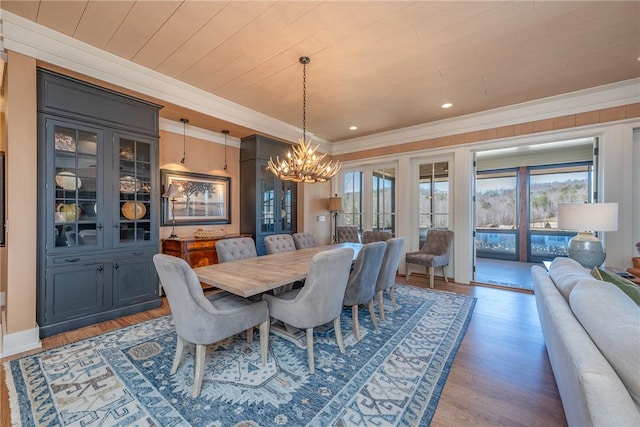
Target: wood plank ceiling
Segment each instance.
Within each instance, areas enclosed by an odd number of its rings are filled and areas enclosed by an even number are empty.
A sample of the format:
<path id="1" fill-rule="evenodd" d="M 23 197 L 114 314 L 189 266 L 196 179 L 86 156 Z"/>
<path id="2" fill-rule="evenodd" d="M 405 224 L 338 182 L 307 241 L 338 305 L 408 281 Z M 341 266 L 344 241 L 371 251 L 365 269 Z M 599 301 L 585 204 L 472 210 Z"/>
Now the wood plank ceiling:
<path id="1" fill-rule="evenodd" d="M 420 124 L 640 77 L 640 2 L 526 1 L 501 2 L 415 1 L 321 1 L 17 1 L 3 0 L 0 7 L 44 26 L 297 127 L 302 127 L 302 68 L 297 59 L 303 55 L 312 57 L 307 70 L 307 129 L 315 135 L 334 142 L 360 136 Z M 162 114 L 177 121 L 181 112 L 168 110 Z M 439 107 L 446 101 L 454 104 L 449 110 Z M 358 131 L 349 130 L 350 125 L 358 125 Z"/>

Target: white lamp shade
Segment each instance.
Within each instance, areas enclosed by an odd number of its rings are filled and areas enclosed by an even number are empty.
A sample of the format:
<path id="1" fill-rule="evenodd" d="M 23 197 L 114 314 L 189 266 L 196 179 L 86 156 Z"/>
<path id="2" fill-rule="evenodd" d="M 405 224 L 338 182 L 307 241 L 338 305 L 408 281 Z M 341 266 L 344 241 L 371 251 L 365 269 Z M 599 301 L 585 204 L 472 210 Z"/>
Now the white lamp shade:
<path id="1" fill-rule="evenodd" d="M 618 203 L 560 203 L 558 210 L 558 228 L 566 230 L 587 231 L 617 231 L 618 227 Z"/>
<path id="2" fill-rule="evenodd" d="M 179 189 L 176 185 L 172 184 L 170 184 L 165 192 L 162 196 L 163 198 L 167 198 L 171 200 L 174 200 L 178 198 L 181 194 Z"/>

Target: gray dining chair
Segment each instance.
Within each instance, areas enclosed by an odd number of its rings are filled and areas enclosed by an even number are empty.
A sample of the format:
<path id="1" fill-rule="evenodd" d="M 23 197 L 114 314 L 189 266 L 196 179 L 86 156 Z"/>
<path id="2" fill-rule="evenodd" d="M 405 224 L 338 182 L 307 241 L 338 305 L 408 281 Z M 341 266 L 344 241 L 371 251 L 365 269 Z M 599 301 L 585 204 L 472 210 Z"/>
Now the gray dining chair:
<path id="1" fill-rule="evenodd" d="M 199 281 L 194 271 L 183 259 L 163 254 L 157 254 L 152 258 L 162 285 L 173 316 L 177 337 L 176 350 L 170 375 L 174 375 L 180 364 L 184 346 L 188 343 L 194 344 L 196 348 L 194 365 L 195 369 L 192 397 L 198 397 L 203 379 L 207 345 L 212 344 L 258 326 L 260 330 L 260 348 L 262 365 L 266 364 L 267 358 L 269 327 L 269 316 L 267 304 L 263 301 L 252 303 L 245 299 L 232 295 L 228 295 L 218 299 L 216 294 L 205 297 Z"/>
<path id="2" fill-rule="evenodd" d="M 317 243 L 314 235 L 310 232 L 301 232 L 299 233 L 295 233 L 292 235 L 296 248 L 297 249 L 301 249 L 313 247 L 317 247 Z"/>
<path id="3" fill-rule="evenodd" d="M 290 234 L 276 234 L 272 235 L 266 236 L 264 240 L 266 248 L 267 254 L 271 254 L 283 252 L 294 251 L 296 250 L 295 242 Z"/>
<path id="4" fill-rule="evenodd" d="M 434 277 L 435 267 L 442 267 L 443 275 L 445 282 L 448 282 L 446 271 L 446 266 L 448 266 L 454 235 L 453 231 L 447 230 L 430 229 L 426 236 L 426 240 L 422 247 L 419 251 L 410 252 L 405 255 L 406 280 L 409 281 L 412 265 L 419 265 L 425 267 L 429 274 L 430 288 L 434 288 Z"/>
<path id="5" fill-rule="evenodd" d="M 350 242 L 353 243 L 360 243 L 360 239 L 357 227 L 353 226 L 339 226 L 337 229 L 337 242 L 340 243 Z"/>
<path id="6" fill-rule="evenodd" d="M 376 285 L 376 290 L 378 298 L 378 305 L 380 317 L 382 321 L 385 321 L 385 317 L 383 303 L 383 292 L 388 289 L 394 310 L 397 310 L 397 306 L 395 298 L 394 288 L 396 275 L 404 245 L 404 237 L 399 237 L 397 238 L 393 238 L 386 241 L 386 249 L 381 268 Z"/>
<path id="7" fill-rule="evenodd" d="M 216 241 L 216 250 L 219 263 L 222 263 L 236 260 L 248 258 L 257 256 L 256 246 L 254 240 L 250 237 L 239 237 L 237 238 L 233 238 L 223 239 Z"/>
<path id="8" fill-rule="evenodd" d="M 343 305 L 352 307 L 352 327 L 356 341 L 360 341 L 360 335 L 358 318 L 359 304 L 368 304 L 369 311 L 373 324 L 377 329 L 377 322 L 374 307 L 374 297 L 376 293 L 376 284 L 381 268 L 387 244 L 384 242 L 373 242 L 364 245 L 359 252 L 348 281 L 343 302 Z"/>
<path id="9" fill-rule="evenodd" d="M 389 240 L 392 236 L 391 232 L 383 231 L 376 231 L 368 230 L 363 232 L 362 244 L 365 244 L 378 241 L 385 241 Z"/>
<path id="10" fill-rule="evenodd" d="M 342 311 L 344 296 L 354 253 L 353 248 L 340 248 L 321 252 L 312 257 L 304 287 L 286 292 L 277 296 L 263 293 L 263 300 L 267 302 L 270 316 L 296 328 L 305 329 L 309 372 L 314 374 L 313 328 L 333 321 L 337 343 L 341 353 L 345 353 L 340 323 L 340 315 Z"/>

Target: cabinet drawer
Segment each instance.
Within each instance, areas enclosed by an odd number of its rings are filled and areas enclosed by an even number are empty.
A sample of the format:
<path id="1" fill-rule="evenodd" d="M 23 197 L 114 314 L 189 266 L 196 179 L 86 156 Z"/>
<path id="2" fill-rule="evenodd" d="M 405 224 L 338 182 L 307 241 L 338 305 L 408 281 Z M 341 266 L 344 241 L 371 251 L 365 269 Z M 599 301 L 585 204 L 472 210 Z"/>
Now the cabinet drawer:
<path id="1" fill-rule="evenodd" d="M 77 265 L 85 263 L 96 262 L 105 258 L 96 253 L 90 254 L 75 254 L 68 254 L 64 255 L 50 256 L 46 257 L 46 263 L 47 267 L 56 266 L 68 266 Z"/>

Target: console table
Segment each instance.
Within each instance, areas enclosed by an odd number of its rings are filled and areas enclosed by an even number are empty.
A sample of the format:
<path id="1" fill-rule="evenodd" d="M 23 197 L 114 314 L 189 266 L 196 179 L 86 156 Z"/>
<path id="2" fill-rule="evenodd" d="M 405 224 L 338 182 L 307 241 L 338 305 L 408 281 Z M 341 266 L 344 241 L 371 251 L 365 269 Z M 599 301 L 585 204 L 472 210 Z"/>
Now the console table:
<path id="1" fill-rule="evenodd" d="M 209 238 L 184 237 L 175 239 L 166 239 L 162 241 L 162 252 L 165 254 L 175 256 L 183 259 L 193 268 L 205 266 L 218 263 L 218 259 L 215 245 L 218 240 L 229 238 L 244 237 L 252 237 L 248 234 L 240 235 L 227 235 L 223 237 Z"/>

